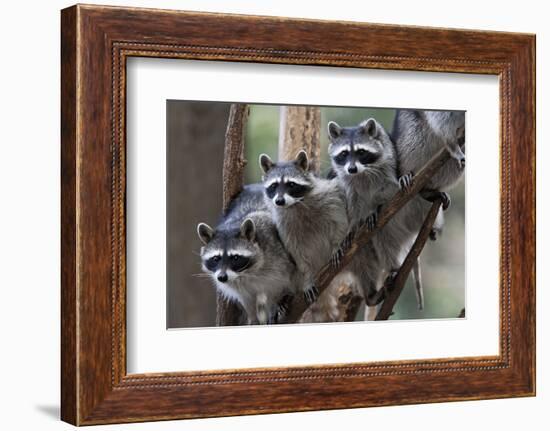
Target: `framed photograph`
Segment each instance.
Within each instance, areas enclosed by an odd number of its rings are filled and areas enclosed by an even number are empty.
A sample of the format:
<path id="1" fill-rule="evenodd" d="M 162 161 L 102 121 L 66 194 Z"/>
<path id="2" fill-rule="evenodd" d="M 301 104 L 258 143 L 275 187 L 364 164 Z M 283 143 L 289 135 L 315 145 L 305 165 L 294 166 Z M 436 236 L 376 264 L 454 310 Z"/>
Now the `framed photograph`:
<path id="1" fill-rule="evenodd" d="M 82 425 L 528 396 L 535 395 L 535 35 L 80 5 L 61 11 L 62 87 L 62 347 L 61 416 L 68 423 Z"/>

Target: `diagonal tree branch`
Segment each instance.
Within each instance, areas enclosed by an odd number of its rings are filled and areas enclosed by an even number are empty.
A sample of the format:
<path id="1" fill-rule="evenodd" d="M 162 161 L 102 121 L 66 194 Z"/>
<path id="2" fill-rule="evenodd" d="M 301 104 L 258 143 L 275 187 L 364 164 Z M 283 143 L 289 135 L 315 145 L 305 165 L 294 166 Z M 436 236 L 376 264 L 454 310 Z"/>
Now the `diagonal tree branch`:
<path id="1" fill-rule="evenodd" d="M 408 276 L 425 245 L 442 203 L 441 199 L 437 199 L 432 205 L 426 217 L 414 243 L 402 264 L 400 268 L 388 287 L 388 293 L 375 319 L 376 320 L 387 320 L 392 315 L 394 307 L 405 286 Z"/>
<path id="2" fill-rule="evenodd" d="M 380 229 L 384 227 L 391 219 L 404 205 L 421 191 L 428 183 L 435 173 L 450 159 L 450 155 L 446 149 L 441 149 L 416 175 L 411 186 L 405 191 L 398 192 L 383 209 L 379 215 L 376 228 L 371 231 L 365 226 L 361 227 L 353 237 L 349 245 L 343 247 L 338 251 L 342 255 L 334 262 L 328 262 L 320 271 L 316 277 L 315 284 L 320 294 L 326 289 L 337 274 L 351 262 L 356 252 L 366 245 Z M 301 295 L 297 295 L 294 301 L 289 315 L 286 320 L 289 322 L 298 322 L 308 306 Z"/>

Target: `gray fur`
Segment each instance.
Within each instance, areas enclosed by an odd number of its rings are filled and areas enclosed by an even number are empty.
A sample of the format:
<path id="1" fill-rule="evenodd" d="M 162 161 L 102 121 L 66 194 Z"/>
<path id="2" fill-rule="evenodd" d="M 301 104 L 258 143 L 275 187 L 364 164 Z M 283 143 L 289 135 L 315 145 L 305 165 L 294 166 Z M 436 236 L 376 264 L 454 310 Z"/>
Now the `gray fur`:
<path id="1" fill-rule="evenodd" d="M 300 284 L 304 294 L 309 301 L 314 300 L 316 290 L 314 283 L 314 277 L 323 266 L 329 262 L 332 255 L 337 250 L 348 231 L 348 226 L 345 195 L 337 182 L 319 178 L 307 170 L 308 163 L 305 152 L 300 152 L 294 161 L 273 163 L 264 154 L 261 158 L 261 165 L 264 170 L 263 182 L 267 185 L 275 179 L 288 177 L 296 179 L 308 185 L 308 192 L 302 197 L 291 199 L 292 204 L 280 207 L 274 204 L 273 200 L 268 197 L 266 190 L 265 200 L 275 222 L 283 244 L 295 261 L 301 280 Z"/>
<path id="2" fill-rule="evenodd" d="M 447 148 L 453 158 L 446 162 L 432 178 L 426 187 L 427 190 L 446 191 L 452 188 L 464 176 L 465 158 L 465 113 L 461 111 L 432 111 L 410 110 L 397 110 L 391 135 L 397 155 L 399 174 L 403 175 L 411 172 L 418 173 L 441 148 Z M 402 210 L 408 229 L 413 231 L 416 235 L 432 204 L 421 199 L 415 199 Z M 441 231 L 443 226 L 443 215 L 441 210 L 434 225 L 434 232 Z"/>
<path id="3" fill-rule="evenodd" d="M 441 148 L 446 147 L 454 158 L 448 161 L 430 181 L 426 188 L 443 191 L 450 189 L 462 178 L 464 171 L 465 157 L 464 153 L 465 147 L 464 143 L 465 131 L 465 113 L 460 111 L 436 111 L 398 110 L 395 118 L 391 137 L 397 153 L 400 176 L 410 172 L 417 173 Z"/>
<path id="4" fill-rule="evenodd" d="M 330 139 L 329 152 L 337 179 L 346 193 L 348 213 L 351 227 L 355 230 L 366 223 L 374 229 L 378 209 L 386 204 L 400 189 L 400 182 L 397 175 L 397 158 L 392 141 L 383 126 L 372 118 L 354 127 L 341 127 L 334 123 L 329 123 L 329 135 Z M 379 301 L 374 299 L 387 276 L 400 266 L 413 240 L 412 230 L 400 210 L 375 236 L 370 243 L 358 252 L 351 264 L 351 269 L 358 278 L 368 305 L 374 305 Z M 374 162 L 365 164 L 355 174 L 350 174 L 348 169 L 335 161 L 342 148 L 349 148 L 352 153 L 358 148 L 366 148 L 379 156 Z M 425 204 L 419 196 L 413 199 L 413 206 Z"/>
<path id="5" fill-rule="evenodd" d="M 333 122 L 329 122 L 329 132 L 338 130 L 337 135 L 330 135 L 329 153 L 331 157 L 333 168 L 342 187 L 346 194 L 347 204 L 350 209 L 349 220 L 351 226 L 357 226 L 369 216 L 376 212 L 378 207 L 388 201 L 400 189 L 396 174 L 396 157 L 393 146 L 383 127 L 372 118 L 354 127 L 342 128 Z M 365 171 L 353 175 L 349 175 L 344 167 L 334 163 L 334 157 L 342 146 L 359 145 L 367 146 L 380 157 L 377 161 L 364 167 Z M 358 133 L 358 130 L 362 130 L 368 124 L 370 133 Z"/>
<path id="6" fill-rule="evenodd" d="M 254 184 L 248 186 L 235 198 L 215 230 L 204 224 L 198 224 L 199 237 L 205 244 L 201 249 L 203 270 L 211 276 L 217 289 L 226 299 L 239 303 L 246 312 L 249 324 L 260 323 L 260 324 L 275 323 L 278 319 L 279 310 L 278 304 L 285 295 L 294 295 L 296 283 L 296 267 L 280 240 L 277 229 L 264 203 L 262 185 Z M 206 258 L 218 250 L 225 252 L 232 250 L 240 250 L 252 256 L 252 263 L 241 272 L 232 272 L 232 276 L 225 282 L 217 281 L 215 274 L 206 267 Z M 203 235 L 210 230 L 210 235 Z"/>

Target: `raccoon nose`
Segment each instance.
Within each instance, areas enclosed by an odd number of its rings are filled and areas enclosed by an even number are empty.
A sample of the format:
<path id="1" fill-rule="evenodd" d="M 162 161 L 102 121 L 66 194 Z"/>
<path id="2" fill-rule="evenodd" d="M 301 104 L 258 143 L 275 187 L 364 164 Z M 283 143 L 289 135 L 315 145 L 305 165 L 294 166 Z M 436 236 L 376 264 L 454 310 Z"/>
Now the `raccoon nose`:
<path id="1" fill-rule="evenodd" d="M 219 274 L 217 277 L 218 281 L 222 282 L 223 283 L 227 281 L 228 279 L 228 278 L 227 274 Z"/>
<path id="2" fill-rule="evenodd" d="M 275 199 L 275 204 L 278 206 L 284 206 L 285 204 L 285 199 L 283 197 L 279 197 Z"/>
<path id="3" fill-rule="evenodd" d="M 356 166 L 355 165 L 353 166 L 349 166 L 348 168 L 348 172 L 349 174 L 353 174 L 357 173 L 358 170 Z"/>

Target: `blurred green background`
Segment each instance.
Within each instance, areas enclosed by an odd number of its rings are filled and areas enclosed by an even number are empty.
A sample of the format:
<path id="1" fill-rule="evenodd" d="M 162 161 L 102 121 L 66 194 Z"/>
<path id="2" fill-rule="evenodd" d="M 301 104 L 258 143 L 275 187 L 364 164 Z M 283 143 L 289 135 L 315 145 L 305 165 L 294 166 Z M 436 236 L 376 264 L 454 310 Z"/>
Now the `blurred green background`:
<path id="1" fill-rule="evenodd" d="M 465 195 L 464 179 L 450 193 L 452 200 L 451 207 L 445 213 L 445 224 L 442 236 L 436 242 L 428 241 L 420 257 L 425 297 L 425 308 L 422 312 L 417 309 L 415 293 L 410 278 L 394 310 L 393 319 L 450 318 L 456 318 L 465 306 Z M 246 168 L 246 183 L 261 181 L 261 172 L 257 161 L 261 153 L 266 153 L 276 161 L 278 153 L 279 106 L 267 105 L 251 105 L 251 108 L 246 137 L 246 159 L 249 161 Z M 377 119 L 390 132 L 395 114 L 395 109 L 346 108 L 336 107 L 321 107 L 321 123 L 323 128 L 321 132 L 321 167 L 323 176 L 331 166 L 327 153 L 328 139 L 325 126 L 329 121 L 335 121 L 342 126 L 353 126 L 370 117 Z M 358 320 L 362 320 L 362 315 L 358 315 Z"/>

